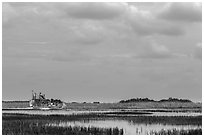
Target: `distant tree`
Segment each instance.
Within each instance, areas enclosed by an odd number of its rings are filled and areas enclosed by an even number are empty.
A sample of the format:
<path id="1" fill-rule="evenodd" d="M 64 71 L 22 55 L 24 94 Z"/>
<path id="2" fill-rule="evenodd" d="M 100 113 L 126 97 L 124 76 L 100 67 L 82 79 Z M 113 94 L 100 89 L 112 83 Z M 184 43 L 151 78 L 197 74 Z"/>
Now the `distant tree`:
<path id="1" fill-rule="evenodd" d="M 131 98 L 133 99 L 126 100 L 122 100 L 118 103 L 126 103 L 139 102 L 154 102 L 156 101 L 148 98 Z"/>
<path id="2" fill-rule="evenodd" d="M 173 98 L 171 97 L 167 99 L 163 99 L 158 102 L 192 102 L 192 101 L 187 99 L 183 99 Z"/>
<path id="3" fill-rule="evenodd" d="M 95 104 L 99 104 L 101 102 L 92 102 Z"/>

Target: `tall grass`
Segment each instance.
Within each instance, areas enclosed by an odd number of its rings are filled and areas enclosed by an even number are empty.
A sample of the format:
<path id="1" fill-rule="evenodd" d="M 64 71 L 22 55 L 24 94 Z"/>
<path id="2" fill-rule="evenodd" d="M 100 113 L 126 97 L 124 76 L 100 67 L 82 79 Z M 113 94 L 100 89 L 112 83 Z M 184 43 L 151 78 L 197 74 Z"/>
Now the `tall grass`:
<path id="1" fill-rule="evenodd" d="M 46 120 L 53 121 L 58 120 L 69 121 L 82 120 L 87 119 L 85 120 L 104 119 L 117 119 L 130 121 L 134 123 L 138 123 L 155 124 L 159 123 L 160 124 L 180 125 L 202 125 L 202 116 L 146 116 L 142 115 L 134 116 L 130 116 L 112 115 L 108 115 L 104 113 L 99 113 L 81 114 L 63 115 L 40 115 L 22 114 L 15 114 L 3 113 L 3 120 Z"/>
<path id="2" fill-rule="evenodd" d="M 14 120 L 10 121 L 3 121 L 2 132 L 3 135 L 122 135 L 123 133 L 123 129 L 113 128 L 106 128 L 90 127 L 72 126 L 63 127 L 55 126 L 49 126 L 45 123 L 47 123 L 50 121 L 45 121 L 27 120 L 22 120 L 24 121 L 17 120 Z"/>
<path id="3" fill-rule="evenodd" d="M 18 114 L 9 114 L 3 113 L 2 116 L 2 134 L 5 135 L 9 134 L 10 135 L 16 135 L 23 134 L 36 135 L 40 134 L 41 135 L 52 135 L 56 134 L 61 135 L 75 135 L 73 134 L 82 135 L 90 135 L 88 134 L 97 135 L 111 135 L 115 134 L 119 135 L 124 134 L 123 129 L 113 128 L 105 128 L 91 127 L 69 126 L 66 127 L 54 126 L 49 125 L 49 123 L 56 123 L 62 121 L 66 122 L 67 121 L 90 120 L 99 120 L 101 119 L 106 120 L 110 119 L 115 120 L 113 119 L 120 120 L 126 120 L 131 122 L 132 123 L 136 123 L 157 124 L 155 123 L 161 124 L 184 125 L 195 125 L 202 126 L 202 116 L 140 116 L 112 116 L 104 114 L 88 114 L 66 115 L 40 115 Z M 149 134 L 202 134 L 202 131 L 199 127 L 198 129 L 186 130 L 164 130 L 157 132 L 153 131 Z"/>
<path id="4" fill-rule="evenodd" d="M 183 129 L 179 130 L 175 129 L 169 130 L 162 129 L 161 131 L 152 131 L 148 134 L 153 135 L 202 135 L 202 129 L 200 128 L 196 129 L 191 129 L 185 130 Z"/>

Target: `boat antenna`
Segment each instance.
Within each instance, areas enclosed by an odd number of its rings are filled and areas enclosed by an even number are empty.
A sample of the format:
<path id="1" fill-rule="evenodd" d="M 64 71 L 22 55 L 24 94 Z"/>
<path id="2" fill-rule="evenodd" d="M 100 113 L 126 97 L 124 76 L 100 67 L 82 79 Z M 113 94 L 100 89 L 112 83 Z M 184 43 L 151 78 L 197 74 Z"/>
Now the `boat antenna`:
<path id="1" fill-rule="evenodd" d="M 34 90 L 32 90 L 32 99 L 34 99 Z"/>

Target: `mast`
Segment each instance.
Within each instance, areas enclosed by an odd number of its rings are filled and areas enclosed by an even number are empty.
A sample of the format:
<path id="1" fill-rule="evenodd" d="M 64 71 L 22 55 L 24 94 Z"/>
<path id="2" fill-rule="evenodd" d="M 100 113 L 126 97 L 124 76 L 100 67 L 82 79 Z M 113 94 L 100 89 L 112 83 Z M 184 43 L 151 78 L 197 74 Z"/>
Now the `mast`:
<path id="1" fill-rule="evenodd" d="M 34 91 L 32 89 L 32 101 L 34 98 Z"/>

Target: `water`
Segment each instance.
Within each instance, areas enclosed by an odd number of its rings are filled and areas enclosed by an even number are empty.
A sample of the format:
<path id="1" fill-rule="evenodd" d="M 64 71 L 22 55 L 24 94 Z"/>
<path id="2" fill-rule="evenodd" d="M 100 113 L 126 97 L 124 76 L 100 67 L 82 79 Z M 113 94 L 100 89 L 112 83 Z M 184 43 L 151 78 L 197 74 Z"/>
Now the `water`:
<path id="1" fill-rule="evenodd" d="M 47 126 L 59 126 L 63 127 L 72 126 L 92 127 L 107 128 L 116 128 L 123 129 L 125 135 L 135 135 L 139 134 L 141 135 L 150 134 L 150 132 L 155 131 L 161 131 L 162 129 L 169 130 L 175 129 L 179 130 L 183 129 L 185 130 L 192 129 L 201 128 L 201 126 L 189 125 L 173 125 L 155 124 L 138 124 L 130 121 L 124 120 L 113 120 L 108 119 L 104 120 L 88 120 L 74 121 L 70 121 L 64 122 L 66 121 L 55 122 L 47 124 Z"/>

